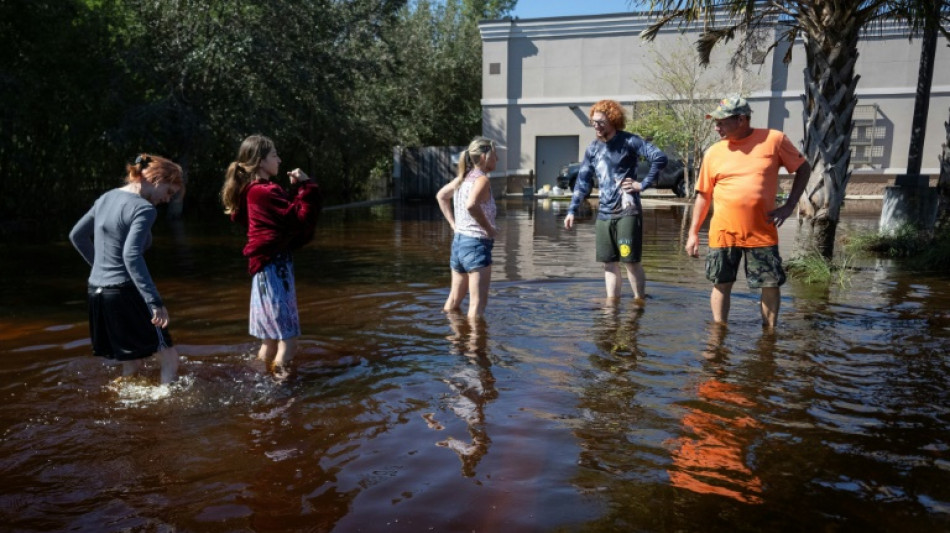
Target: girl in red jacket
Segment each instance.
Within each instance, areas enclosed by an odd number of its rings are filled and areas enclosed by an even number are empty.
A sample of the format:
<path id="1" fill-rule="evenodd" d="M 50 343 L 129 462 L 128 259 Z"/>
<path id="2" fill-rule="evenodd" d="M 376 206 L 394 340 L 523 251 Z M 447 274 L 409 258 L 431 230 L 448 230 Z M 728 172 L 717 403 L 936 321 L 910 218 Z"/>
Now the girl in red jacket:
<path id="1" fill-rule="evenodd" d="M 289 190 L 274 182 L 281 160 L 271 139 L 260 135 L 252 135 L 243 141 L 236 159 L 228 168 L 221 194 L 226 213 L 232 220 L 246 225 L 248 241 L 242 253 L 248 259 L 252 282 L 249 321 L 249 333 L 263 341 L 257 357 L 271 367 L 275 374 L 285 375 L 295 354 L 300 330 L 295 291 L 292 252 L 312 239 L 317 217 L 320 211 L 320 195 L 318 185 L 299 168 L 288 172 L 290 184 Z"/>

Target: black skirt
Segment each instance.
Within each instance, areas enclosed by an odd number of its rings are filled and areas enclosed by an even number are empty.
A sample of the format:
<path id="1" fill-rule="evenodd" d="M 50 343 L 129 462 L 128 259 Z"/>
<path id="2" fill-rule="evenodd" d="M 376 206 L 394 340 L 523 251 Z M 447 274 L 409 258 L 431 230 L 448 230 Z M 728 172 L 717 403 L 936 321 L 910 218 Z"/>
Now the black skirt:
<path id="1" fill-rule="evenodd" d="M 88 293 L 90 333 L 94 355 L 120 361 L 125 361 L 145 358 L 165 348 L 173 346 L 172 340 L 167 328 L 161 328 L 151 323 L 152 313 L 133 283 L 129 282 L 120 286 L 112 287 L 101 287 L 89 286 Z"/>

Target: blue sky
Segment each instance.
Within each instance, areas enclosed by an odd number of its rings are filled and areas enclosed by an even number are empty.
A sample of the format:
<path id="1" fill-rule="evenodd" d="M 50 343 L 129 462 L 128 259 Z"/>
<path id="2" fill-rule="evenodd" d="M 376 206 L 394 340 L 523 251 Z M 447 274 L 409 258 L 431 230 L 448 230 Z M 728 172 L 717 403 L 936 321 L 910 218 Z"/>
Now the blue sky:
<path id="1" fill-rule="evenodd" d="M 518 0 L 515 8 L 512 13 L 512 17 L 527 18 L 535 18 L 582 15 L 628 12 L 635 10 L 629 6 L 637 3 L 626 0 Z"/>

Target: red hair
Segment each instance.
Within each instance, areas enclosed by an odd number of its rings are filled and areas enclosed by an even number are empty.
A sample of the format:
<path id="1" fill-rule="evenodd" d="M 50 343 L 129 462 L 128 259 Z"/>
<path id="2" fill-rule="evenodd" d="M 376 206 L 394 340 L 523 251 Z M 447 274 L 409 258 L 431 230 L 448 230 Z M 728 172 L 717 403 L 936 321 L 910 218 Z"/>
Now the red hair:
<path id="1" fill-rule="evenodd" d="M 166 183 L 184 188 L 183 187 L 183 176 L 181 167 L 170 160 L 160 156 L 143 153 L 138 156 L 134 162 L 127 165 L 128 175 L 126 181 L 130 183 L 141 182 L 143 179 L 153 184 Z"/>
<path id="2" fill-rule="evenodd" d="M 621 131 L 625 129 L 626 116 L 623 108 L 619 102 L 612 100 L 600 100 L 591 107 L 589 113 L 589 118 L 593 120 L 593 115 L 598 112 L 603 113 L 616 130 Z"/>

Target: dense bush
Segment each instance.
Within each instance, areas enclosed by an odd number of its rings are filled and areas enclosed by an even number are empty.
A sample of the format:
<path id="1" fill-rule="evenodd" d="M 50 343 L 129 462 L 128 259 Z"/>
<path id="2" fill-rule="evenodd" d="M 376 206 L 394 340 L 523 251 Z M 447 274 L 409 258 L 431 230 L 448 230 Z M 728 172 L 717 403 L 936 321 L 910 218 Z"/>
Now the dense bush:
<path id="1" fill-rule="evenodd" d="M 319 178 L 332 202 L 363 199 L 372 185 L 369 178 L 384 179 L 395 145 L 459 145 L 480 132 L 480 81 L 481 49 L 477 20 L 506 13 L 515 2 L 491 0 L 451 0 L 444 2 L 393 0 L 218 0 L 0 0 L 0 221 L 79 215 L 97 195 L 120 182 L 126 161 L 142 151 L 156 152 L 180 162 L 187 172 L 189 207 L 215 209 L 222 175 L 243 137 L 254 132 L 269 135 L 277 142 L 286 170 L 298 165 Z"/>

